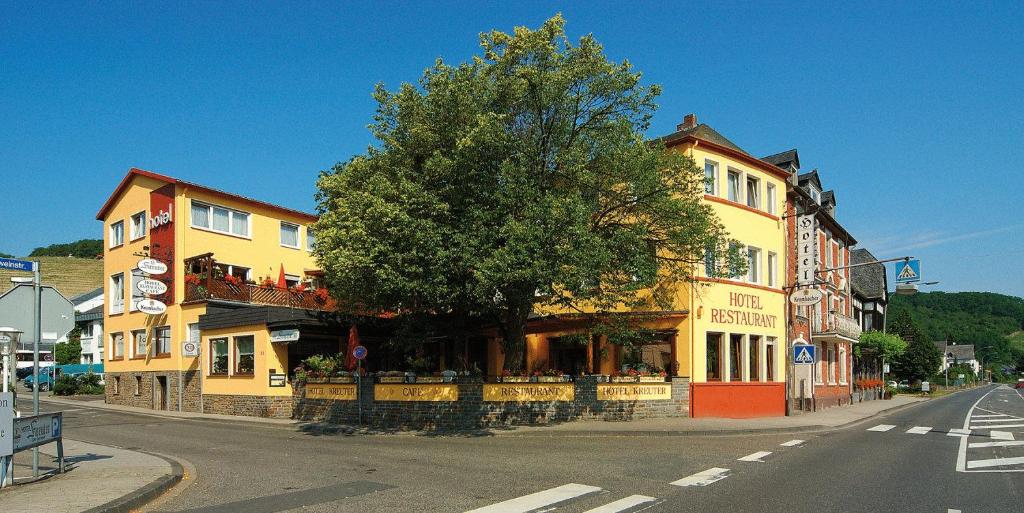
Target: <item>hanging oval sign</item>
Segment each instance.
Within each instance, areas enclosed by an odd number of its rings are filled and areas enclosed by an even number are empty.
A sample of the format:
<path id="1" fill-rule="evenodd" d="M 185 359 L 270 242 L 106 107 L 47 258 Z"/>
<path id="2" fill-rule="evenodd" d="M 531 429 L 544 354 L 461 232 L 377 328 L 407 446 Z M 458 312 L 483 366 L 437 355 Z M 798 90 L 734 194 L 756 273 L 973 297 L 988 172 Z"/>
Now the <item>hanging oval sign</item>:
<path id="1" fill-rule="evenodd" d="M 815 305 L 821 302 L 823 298 L 823 294 L 821 290 L 817 289 L 808 289 L 801 289 L 794 292 L 790 297 L 790 302 L 795 305 L 800 306 L 808 306 Z"/>
<path id="2" fill-rule="evenodd" d="M 137 265 L 138 269 L 150 275 L 158 275 L 166 273 L 168 269 L 167 265 L 157 260 L 150 258 L 146 258 L 139 261 Z"/>
<path id="3" fill-rule="evenodd" d="M 160 295 L 165 293 L 168 289 L 167 285 L 160 281 L 149 279 L 143 279 L 136 284 L 139 291 L 151 295 Z"/>
<path id="4" fill-rule="evenodd" d="M 163 302 L 153 299 L 145 299 L 139 301 L 136 305 L 137 309 L 142 312 L 151 315 L 157 315 L 165 313 L 168 307 Z"/>

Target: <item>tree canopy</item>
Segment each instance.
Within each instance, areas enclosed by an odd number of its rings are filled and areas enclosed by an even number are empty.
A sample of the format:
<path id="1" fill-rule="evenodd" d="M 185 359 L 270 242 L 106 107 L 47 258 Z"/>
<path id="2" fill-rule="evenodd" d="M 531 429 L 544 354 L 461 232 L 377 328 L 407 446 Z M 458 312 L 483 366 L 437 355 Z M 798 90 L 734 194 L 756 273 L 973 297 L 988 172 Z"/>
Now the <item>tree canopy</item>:
<path id="1" fill-rule="evenodd" d="M 555 16 L 535 31 L 518 26 L 512 34 L 494 31 L 480 35 L 482 54 L 454 67 L 438 59 L 415 85 L 404 83 L 393 93 L 380 84 L 373 93 L 379 107 L 370 128 L 378 143 L 363 153 L 321 174 L 318 184 L 317 254 L 332 293 L 343 302 L 363 308 L 469 318 L 497 326 L 504 343 L 506 368 L 517 370 L 522 365 L 527 317 L 540 309 L 605 311 L 642 305 L 670 307 L 676 285 L 687 280 L 707 249 L 723 255 L 718 273 L 745 266 L 710 207 L 703 203 L 704 175 L 691 159 L 644 138 L 659 87 L 645 86 L 629 62 L 610 62 L 599 43 L 589 34 L 574 44 L 566 38 L 562 16 Z"/>
<path id="2" fill-rule="evenodd" d="M 859 339 L 859 343 L 854 347 L 855 351 L 866 353 L 882 358 L 885 362 L 890 362 L 896 357 L 902 354 L 907 349 L 907 342 L 894 334 L 877 331 L 868 331 L 862 333 Z"/>
<path id="3" fill-rule="evenodd" d="M 103 254 L 103 239 L 82 239 L 74 242 L 53 244 L 48 246 L 35 248 L 30 254 L 29 257 L 47 256 L 51 256 L 89 258 L 94 258 Z"/>

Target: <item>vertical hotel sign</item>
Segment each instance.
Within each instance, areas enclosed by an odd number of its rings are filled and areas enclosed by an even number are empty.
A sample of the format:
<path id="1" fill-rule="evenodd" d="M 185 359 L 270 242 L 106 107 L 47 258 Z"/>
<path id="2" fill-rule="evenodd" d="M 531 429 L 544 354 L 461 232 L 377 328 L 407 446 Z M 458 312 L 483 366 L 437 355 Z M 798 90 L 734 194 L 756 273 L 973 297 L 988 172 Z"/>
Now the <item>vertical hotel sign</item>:
<path id="1" fill-rule="evenodd" d="M 175 191 L 175 184 L 168 184 L 158 189 L 154 190 L 150 193 L 150 210 L 148 222 L 150 245 L 150 254 L 167 265 L 168 271 L 159 277 L 167 287 L 167 292 L 161 297 L 155 297 L 167 306 L 174 302 L 174 289 L 173 285 L 174 275 L 174 215 L 173 210 Z"/>
<path id="2" fill-rule="evenodd" d="M 815 273 L 817 265 L 816 260 L 816 252 L 817 244 L 815 215 L 798 215 L 797 222 L 797 285 L 812 285 L 815 281 Z"/>

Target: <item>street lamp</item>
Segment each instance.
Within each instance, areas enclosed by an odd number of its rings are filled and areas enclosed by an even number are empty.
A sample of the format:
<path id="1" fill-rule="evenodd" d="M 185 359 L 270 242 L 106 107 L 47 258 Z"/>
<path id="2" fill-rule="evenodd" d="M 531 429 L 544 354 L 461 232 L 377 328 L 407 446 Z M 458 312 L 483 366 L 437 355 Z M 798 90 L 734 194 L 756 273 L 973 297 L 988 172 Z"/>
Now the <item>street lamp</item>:
<path id="1" fill-rule="evenodd" d="M 15 349 L 22 331 L 15 328 L 7 327 L 0 327 L 0 365 L 2 365 L 2 393 L 8 392 L 9 380 L 9 358 Z"/>
<path id="2" fill-rule="evenodd" d="M 918 285 L 913 283 L 904 283 L 902 284 L 897 284 L 895 289 L 895 293 L 899 295 L 913 295 L 919 292 Z M 919 285 L 926 286 L 935 285 L 941 282 L 938 281 L 934 281 L 930 282 L 924 282 Z"/>

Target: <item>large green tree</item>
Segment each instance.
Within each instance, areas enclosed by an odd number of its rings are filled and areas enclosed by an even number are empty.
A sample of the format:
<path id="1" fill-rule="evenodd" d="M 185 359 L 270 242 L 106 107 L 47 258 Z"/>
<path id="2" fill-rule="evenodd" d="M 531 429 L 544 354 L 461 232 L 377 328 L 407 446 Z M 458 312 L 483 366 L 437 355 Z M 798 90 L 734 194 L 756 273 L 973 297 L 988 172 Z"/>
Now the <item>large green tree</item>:
<path id="1" fill-rule="evenodd" d="M 942 362 L 942 353 L 920 329 L 908 311 L 904 310 L 897 313 L 890 325 L 890 331 L 899 335 L 907 344 L 906 348 L 900 355 L 895 358 L 893 369 L 896 375 L 911 381 L 917 381 L 926 380 L 937 372 Z"/>
<path id="2" fill-rule="evenodd" d="M 46 256 L 76 257 L 83 258 L 94 258 L 103 254 L 103 243 L 102 239 L 82 239 L 74 242 L 53 244 L 45 247 L 37 247 L 30 253 L 29 257 Z"/>
<path id="3" fill-rule="evenodd" d="M 394 93 L 379 85 L 373 94 L 379 105 L 371 129 L 378 143 L 362 154 L 320 175 L 317 254 L 333 294 L 345 303 L 365 308 L 476 319 L 497 326 L 503 339 L 506 367 L 515 371 L 523 364 L 527 317 L 541 308 L 600 311 L 639 305 L 670 307 L 677 285 L 688 279 L 708 248 L 722 256 L 717 273 L 744 266 L 711 209 L 700 201 L 704 188 L 703 172 L 689 158 L 644 139 L 660 88 L 641 84 L 641 77 L 628 62 L 611 62 L 591 35 L 573 43 L 566 37 L 560 15 L 535 30 L 519 27 L 511 34 L 495 31 L 481 34 L 482 55 L 455 67 L 438 60 L 415 85 L 405 83 Z"/>

